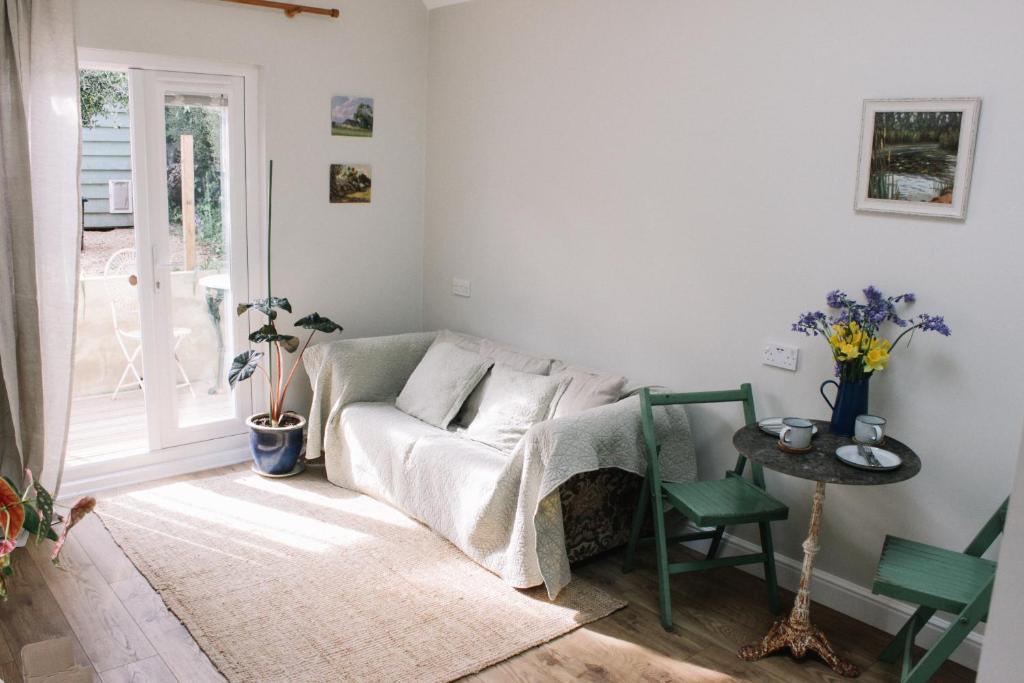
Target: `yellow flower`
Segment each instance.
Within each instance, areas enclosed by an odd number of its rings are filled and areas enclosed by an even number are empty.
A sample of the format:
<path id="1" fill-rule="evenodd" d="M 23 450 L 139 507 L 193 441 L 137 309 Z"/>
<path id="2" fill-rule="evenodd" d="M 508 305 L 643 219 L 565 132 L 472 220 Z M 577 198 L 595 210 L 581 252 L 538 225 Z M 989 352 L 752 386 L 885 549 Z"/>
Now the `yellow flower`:
<path id="1" fill-rule="evenodd" d="M 840 355 L 839 360 L 845 361 L 855 359 L 859 357 L 861 352 L 859 347 L 857 345 L 848 343 L 840 344 L 839 351 Z"/>
<path id="2" fill-rule="evenodd" d="M 891 349 L 892 344 L 888 340 L 881 338 L 873 338 L 871 341 L 870 348 L 875 349 L 879 349 L 883 350 L 887 352 Z"/>
<path id="3" fill-rule="evenodd" d="M 869 372 L 884 370 L 887 366 L 891 344 L 888 340 L 880 338 L 876 338 L 871 340 L 870 346 L 865 355 L 864 359 L 865 369 Z"/>
<path id="4" fill-rule="evenodd" d="M 883 370 L 886 368 L 889 358 L 888 351 L 881 348 L 873 348 L 866 353 L 864 361 L 865 365 L 865 369 L 871 372 Z"/>

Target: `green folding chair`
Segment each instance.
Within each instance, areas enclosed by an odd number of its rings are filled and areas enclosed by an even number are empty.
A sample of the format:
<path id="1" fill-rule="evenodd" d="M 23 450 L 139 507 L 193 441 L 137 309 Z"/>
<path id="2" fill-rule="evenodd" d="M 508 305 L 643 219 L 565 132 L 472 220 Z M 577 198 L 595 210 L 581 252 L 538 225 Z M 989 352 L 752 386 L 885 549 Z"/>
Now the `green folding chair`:
<path id="1" fill-rule="evenodd" d="M 878 658 L 884 662 L 894 662 L 902 655 L 901 683 L 923 683 L 929 680 L 978 623 L 987 619 L 997 563 L 980 557 L 1003 531 L 1009 498 L 1007 498 L 962 553 L 887 535 L 871 589 L 875 593 L 920 605 L 916 611 Z M 915 637 L 937 610 L 957 615 L 950 627 L 916 664 L 911 659 Z"/>
<path id="2" fill-rule="evenodd" d="M 673 574 L 730 566 L 763 563 L 771 610 L 777 614 L 780 608 L 770 522 L 788 518 L 788 507 L 765 492 L 763 468 L 755 462 L 751 466 L 752 484 L 742 477 L 747 459 L 739 454 L 735 467 L 724 479 L 684 483 L 662 482 L 659 458 L 661 448 L 656 438 L 653 407 L 660 406 L 736 402 L 742 403 L 746 425 L 756 423 L 751 384 L 744 384 L 737 390 L 693 393 L 653 393 L 645 387 L 640 393 L 641 419 L 648 464 L 633 520 L 630 539 L 626 549 L 623 571 L 628 572 L 633 568 L 637 543 L 641 540 L 654 540 L 658 569 L 661 622 L 666 631 L 673 627 L 669 577 Z M 761 553 L 716 558 L 726 526 L 757 523 L 760 531 Z M 669 564 L 667 554 L 668 543 L 712 539 L 706 559 Z M 673 507 L 703 531 L 666 537 L 665 512 Z M 649 539 L 640 539 L 648 508 L 653 508 L 654 536 Z"/>

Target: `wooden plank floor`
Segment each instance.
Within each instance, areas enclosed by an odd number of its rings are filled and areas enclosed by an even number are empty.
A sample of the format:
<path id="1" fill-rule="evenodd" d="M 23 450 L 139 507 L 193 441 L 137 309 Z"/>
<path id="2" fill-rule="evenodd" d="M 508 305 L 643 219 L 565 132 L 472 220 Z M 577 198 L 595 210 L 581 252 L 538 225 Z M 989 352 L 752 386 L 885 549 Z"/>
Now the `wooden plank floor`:
<path id="1" fill-rule="evenodd" d="M 477 683 L 557 681 L 673 681 L 692 682 L 763 681 L 771 683 L 832 682 L 844 681 L 817 660 L 799 662 L 779 655 L 753 664 L 736 658 L 736 649 L 759 638 L 772 623 L 762 581 L 731 567 L 676 578 L 673 584 L 674 632 L 663 631 L 658 620 L 656 578 L 650 559 L 643 556 L 636 571 L 623 576 L 617 553 L 576 566 L 575 572 L 629 602 L 628 607 L 468 678 Z M 51 567 L 45 547 L 16 552 L 10 601 L 0 604 L 0 679 L 17 682 L 19 652 L 26 643 L 62 636 L 72 637 L 78 663 L 92 667 L 102 683 L 187 682 L 224 681 L 185 629 L 114 542 L 97 517 L 91 516 L 74 531 L 61 561 L 67 572 Z M 858 681 L 876 683 L 898 680 L 896 667 L 873 661 L 889 640 L 885 633 L 815 603 L 811 615 L 840 651 L 865 671 Z M 934 679 L 935 683 L 962 683 L 974 680 L 974 673 L 948 661 Z M 784 601 L 790 603 L 793 595 L 785 592 Z M 677 549 L 681 557 L 690 551 Z"/>
<path id="2" fill-rule="evenodd" d="M 145 398 L 142 391 L 136 389 L 119 392 L 116 398 L 106 395 L 79 397 L 73 400 L 70 418 L 66 462 L 67 468 L 146 453 L 149 449 Z M 194 397 L 184 388 L 178 388 L 176 394 L 181 423 L 196 424 L 229 417 L 234 409 L 233 397 L 225 391 L 215 394 L 208 394 L 209 384 L 197 381 L 193 385 Z"/>

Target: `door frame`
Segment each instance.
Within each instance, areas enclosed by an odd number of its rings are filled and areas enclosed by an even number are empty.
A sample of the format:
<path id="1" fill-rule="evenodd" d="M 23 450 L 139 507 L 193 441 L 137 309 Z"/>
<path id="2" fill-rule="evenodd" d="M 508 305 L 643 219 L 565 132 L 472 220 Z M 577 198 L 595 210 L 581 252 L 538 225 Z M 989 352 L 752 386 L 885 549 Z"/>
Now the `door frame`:
<path id="1" fill-rule="evenodd" d="M 226 162 L 222 198 L 227 234 L 230 292 L 222 304 L 224 311 L 220 323 L 232 344 L 238 346 L 251 332 L 249 320 L 232 315 L 233 304 L 249 300 L 246 201 L 244 118 L 244 79 L 238 76 L 197 74 L 159 70 L 129 69 L 132 153 L 137 202 L 136 217 L 136 248 L 139 254 L 150 256 L 138 260 L 139 277 L 146 287 L 141 288 L 142 356 L 147 386 L 146 399 L 150 451 L 247 433 L 244 421 L 252 412 L 252 384 L 244 384 L 231 391 L 234 396 L 232 417 L 185 426 L 181 423 L 178 368 L 170 362 L 174 354 L 172 334 L 174 311 L 173 275 L 170 262 L 168 236 L 167 165 L 165 126 L 165 93 L 184 92 L 208 95 L 228 95 L 229 105 L 220 123 L 226 133 L 221 139 Z"/>
<path id="2" fill-rule="evenodd" d="M 249 295 L 266 290 L 266 219 L 265 108 L 261 93 L 261 69 L 255 66 L 169 55 L 80 47 L 78 51 L 79 68 L 124 71 L 131 69 L 178 72 L 214 76 L 237 76 L 243 79 L 243 89 L 245 158 L 243 166 L 245 178 L 246 254 Z M 157 448 L 145 453 L 94 463 L 84 464 L 66 472 L 62 492 L 73 490 L 97 490 L 104 487 L 182 473 L 183 464 L 193 471 L 247 459 L 248 434 L 209 439 L 186 445 Z M 252 378 L 252 409 L 254 413 L 266 411 L 268 391 L 263 378 L 255 374 Z M 139 259 L 141 271 L 147 261 L 147 256 Z M 234 311 L 224 311 L 224 317 L 234 316 Z M 137 202 L 136 211 L 145 210 Z"/>

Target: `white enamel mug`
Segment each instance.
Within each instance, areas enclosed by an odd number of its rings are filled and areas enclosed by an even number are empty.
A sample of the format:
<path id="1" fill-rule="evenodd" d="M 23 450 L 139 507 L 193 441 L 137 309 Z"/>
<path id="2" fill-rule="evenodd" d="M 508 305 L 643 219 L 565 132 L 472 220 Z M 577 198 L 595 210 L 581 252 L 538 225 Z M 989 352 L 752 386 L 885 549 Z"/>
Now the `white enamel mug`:
<path id="1" fill-rule="evenodd" d="M 865 445 L 878 445 L 884 440 L 886 421 L 884 418 L 872 415 L 861 415 L 856 418 L 855 425 L 854 440 Z"/>
<path id="2" fill-rule="evenodd" d="M 802 450 L 806 449 L 810 446 L 813 433 L 813 423 L 809 420 L 801 418 L 790 417 L 783 419 L 783 426 L 780 432 L 779 439 L 781 443 L 790 448 L 796 450 Z"/>

